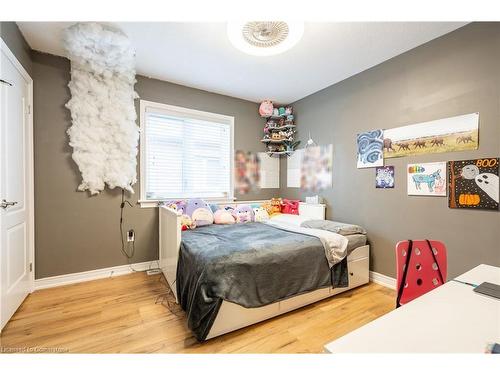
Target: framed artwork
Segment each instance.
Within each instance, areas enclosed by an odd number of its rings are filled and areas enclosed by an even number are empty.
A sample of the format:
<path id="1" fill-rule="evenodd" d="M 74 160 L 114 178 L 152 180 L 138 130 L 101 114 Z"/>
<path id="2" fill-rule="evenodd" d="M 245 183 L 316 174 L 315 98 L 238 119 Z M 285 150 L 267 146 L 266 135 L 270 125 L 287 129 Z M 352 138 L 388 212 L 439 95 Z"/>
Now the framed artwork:
<path id="1" fill-rule="evenodd" d="M 235 170 L 234 190 L 240 194 L 247 194 L 259 188 L 260 178 L 260 160 L 257 153 L 247 152 L 238 149 L 235 153 L 234 166 Z"/>
<path id="2" fill-rule="evenodd" d="M 384 158 L 388 158 L 433 153 L 472 150 L 478 148 L 479 112 L 432 121 L 384 130 L 384 135 L 383 148 Z"/>
<path id="3" fill-rule="evenodd" d="M 446 196 L 446 162 L 437 162 L 433 163 L 429 163 L 407 164 L 407 189 L 408 195 L 442 196 Z"/>
<path id="4" fill-rule="evenodd" d="M 384 188 L 382 189 L 390 188 L 394 188 L 394 166 L 384 166 L 380 167 L 376 167 L 375 169 L 376 173 L 376 188 Z"/>
<path id="5" fill-rule="evenodd" d="M 330 145 L 309 147 L 305 148 L 302 155 L 301 165 L 300 186 L 302 190 L 316 192 L 332 187 L 332 176 L 333 154 L 333 144 L 328 144 Z"/>
<path id="6" fill-rule="evenodd" d="M 461 208 L 484 209 L 498 210 L 499 206 L 499 164 L 500 158 L 483 158 L 481 159 L 476 159 L 457 161 L 448 161 L 449 208 Z"/>
<path id="7" fill-rule="evenodd" d="M 380 129 L 379 130 L 375 130 L 361 133 L 357 135 L 357 168 L 366 168 L 379 166 L 383 166 L 383 153 L 384 131 Z"/>

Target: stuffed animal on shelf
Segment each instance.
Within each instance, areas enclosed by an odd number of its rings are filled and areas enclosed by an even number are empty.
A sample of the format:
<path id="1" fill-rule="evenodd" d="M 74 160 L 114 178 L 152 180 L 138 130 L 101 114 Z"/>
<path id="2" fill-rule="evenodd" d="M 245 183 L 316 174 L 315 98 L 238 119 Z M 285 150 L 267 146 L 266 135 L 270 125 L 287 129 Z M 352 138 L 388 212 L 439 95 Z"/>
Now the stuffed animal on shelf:
<path id="1" fill-rule="evenodd" d="M 277 121 L 273 119 L 269 119 L 266 123 L 266 127 L 270 128 L 271 129 L 278 127 L 280 125 L 276 122 Z"/>
<path id="2" fill-rule="evenodd" d="M 292 106 L 286 106 L 285 109 L 285 115 L 289 116 L 292 115 L 293 111 L 293 110 Z"/>
<path id="3" fill-rule="evenodd" d="M 253 208 L 254 216 L 254 221 L 257 222 L 263 222 L 269 220 L 269 215 L 267 210 L 263 207 L 256 207 L 258 208 Z"/>
<path id="4" fill-rule="evenodd" d="M 268 100 L 265 100 L 260 104 L 259 111 L 260 116 L 264 117 L 268 117 L 273 115 L 273 105 L 272 101 Z"/>
<path id="5" fill-rule="evenodd" d="M 214 214 L 214 223 L 217 224 L 233 224 L 237 221 L 236 220 L 231 211 L 224 209 L 218 209 Z"/>
<path id="6" fill-rule="evenodd" d="M 185 214 L 187 214 L 197 226 L 201 226 L 213 224 L 214 220 L 212 211 L 209 206 L 204 200 L 200 199 L 189 199 L 186 206 Z"/>
<path id="7" fill-rule="evenodd" d="M 271 136 L 271 139 L 276 140 L 281 140 L 280 132 L 273 132 Z"/>
<path id="8" fill-rule="evenodd" d="M 250 205 L 244 204 L 240 205 L 237 205 L 233 212 L 233 214 L 236 218 L 236 222 L 239 223 L 244 223 L 253 221 L 253 211 Z"/>
<path id="9" fill-rule="evenodd" d="M 181 216 L 181 230 L 183 231 L 196 228 L 196 224 L 193 221 L 190 216 L 184 214 L 184 215 Z"/>
<path id="10" fill-rule="evenodd" d="M 287 130 L 285 131 L 279 131 L 278 133 L 280 137 L 281 140 L 293 141 L 293 137 L 294 131 L 292 130 Z"/>

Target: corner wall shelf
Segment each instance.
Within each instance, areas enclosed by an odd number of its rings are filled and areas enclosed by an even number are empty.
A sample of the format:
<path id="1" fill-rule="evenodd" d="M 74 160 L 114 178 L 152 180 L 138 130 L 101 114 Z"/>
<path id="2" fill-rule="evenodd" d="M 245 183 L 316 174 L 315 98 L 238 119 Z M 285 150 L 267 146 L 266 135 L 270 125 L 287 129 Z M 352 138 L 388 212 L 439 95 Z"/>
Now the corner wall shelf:
<path id="1" fill-rule="evenodd" d="M 261 142 L 266 143 L 282 144 L 283 143 L 290 142 L 290 140 L 286 139 L 279 139 L 281 140 L 275 139 L 261 139 Z"/>
<path id="2" fill-rule="evenodd" d="M 296 131 L 296 126 L 294 123 L 294 119 L 293 108 L 290 106 L 283 106 L 275 107 L 271 101 L 264 101 L 259 108 L 259 113 L 261 114 L 261 118 L 266 118 L 266 123 L 264 129 L 264 138 L 259 140 L 266 145 L 268 155 L 273 156 L 279 156 L 283 155 L 290 156 L 299 143 L 294 140 Z M 265 114 L 270 114 L 266 116 Z"/>
<path id="3" fill-rule="evenodd" d="M 269 152 L 265 152 L 270 156 L 279 156 L 284 155 L 289 156 L 295 152 L 293 151 L 279 151 L 275 152 L 271 151 L 267 151 Z"/>

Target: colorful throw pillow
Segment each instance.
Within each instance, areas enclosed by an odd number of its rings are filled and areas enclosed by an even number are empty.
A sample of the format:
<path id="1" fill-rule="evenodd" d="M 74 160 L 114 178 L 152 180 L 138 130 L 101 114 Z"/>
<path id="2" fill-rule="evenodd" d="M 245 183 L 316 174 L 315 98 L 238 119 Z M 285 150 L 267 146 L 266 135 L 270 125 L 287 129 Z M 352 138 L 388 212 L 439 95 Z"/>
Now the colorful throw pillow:
<path id="1" fill-rule="evenodd" d="M 259 222 L 261 222 L 269 220 L 269 215 L 267 211 L 264 207 L 256 207 L 258 208 L 253 208 L 254 216 L 254 221 Z"/>
<path id="2" fill-rule="evenodd" d="M 233 214 L 236 218 L 236 222 L 239 223 L 244 223 L 253 221 L 253 211 L 250 205 L 246 204 L 241 204 L 243 205 L 237 205 L 233 212 Z"/>
<path id="3" fill-rule="evenodd" d="M 269 206 L 265 208 L 267 209 L 270 216 L 271 216 L 282 213 L 281 212 L 282 206 L 283 203 L 281 198 L 272 198 L 270 201 Z"/>
<path id="4" fill-rule="evenodd" d="M 204 200 L 200 199 L 188 199 L 184 213 L 189 216 L 197 227 L 213 224 L 214 220 L 213 212 L 208 204 Z"/>
<path id="5" fill-rule="evenodd" d="M 237 221 L 236 220 L 231 211 L 223 209 L 218 209 L 214 214 L 214 223 L 217 224 L 233 224 Z"/>
<path id="6" fill-rule="evenodd" d="M 286 214 L 299 215 L 299 200 L 293 200 L 283 199 L 282 211 L 281 212 Z"/>

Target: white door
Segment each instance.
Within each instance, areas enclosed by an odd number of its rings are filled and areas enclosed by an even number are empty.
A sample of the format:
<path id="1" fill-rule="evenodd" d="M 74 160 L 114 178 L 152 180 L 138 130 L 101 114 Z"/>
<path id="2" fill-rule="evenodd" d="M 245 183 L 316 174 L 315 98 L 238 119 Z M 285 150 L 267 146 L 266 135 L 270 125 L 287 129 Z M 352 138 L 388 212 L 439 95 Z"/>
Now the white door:
<path id="1" fill-rule="evenodd" d="M 31 276 L 30 272 L 31 254 L 31 218 L 30 214 L 32 207 L 30 186 L 32 177 L 31 172 L 32 165 L 31 156 L 31 124 L 30 120 L 31 82 L 12 59 L 12 54 L 5 48 L 5 44 L 0 40 L 1 51 L 0 70 L 0 147 L 0 294 L 0 331 L 18 308 L 31 290 Z"/>

